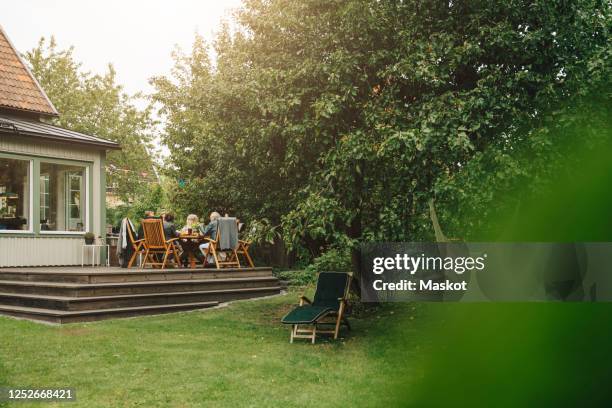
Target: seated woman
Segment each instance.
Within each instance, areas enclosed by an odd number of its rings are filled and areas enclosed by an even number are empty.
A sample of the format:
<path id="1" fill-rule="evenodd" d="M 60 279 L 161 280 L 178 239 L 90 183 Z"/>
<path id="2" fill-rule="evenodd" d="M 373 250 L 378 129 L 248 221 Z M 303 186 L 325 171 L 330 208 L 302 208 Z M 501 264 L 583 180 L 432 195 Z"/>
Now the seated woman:
<path id="1" fill-rule="evenodd" d="M 213 239 L 216 239 L 218 222 L 217 222 L 221 215 L 215 211 L 210 214 L 210 222 L 203 230 L 201 225 L 200 227 L 200 231 L 203 236 Z M 203 255 L 211 243 L 207 242 L 200 245 L 199 247 Z M 214 262 L 213 257 L 209 255 L 207 261 L 210 263 Z"/>
<path id="2" fill-rule="evenodd" d="M 185 267 L 189 266 L 190 258 L 195 258 L 199 261 L 201 261 L 201 255 L 197 243 L 189 239 L 183 237 L 180 243 L 183 253 L 181 254 L 181 258 L 182 262 Z M 199 233 L 199 221 L 198 216 L 194 214 L 191 214 L 187 216 L 185 225 L 181 228 L 179 236 L 184 235 L 191 235 Z"/>
<path id="3" fill-rule="evenodd" d="M 192 232 L 192 233 L 200 231 L 199 230 L 199 220 L 198 216 L 194 214 L 191 214 L 187 216 L 185 226 L 181 229 L 180 233 L 188 233 L 191 228 Z"/>
<path id="4" fill-rule="evenodd" d="M 178 233 L 176 229 L 176 227 L 174 223 L 174 218 L 173 214 L 169 213 L 165 213 L 162 218 L 163 220 L 163 227 L 165 236 L 167 240 L 178 237 Z"/>

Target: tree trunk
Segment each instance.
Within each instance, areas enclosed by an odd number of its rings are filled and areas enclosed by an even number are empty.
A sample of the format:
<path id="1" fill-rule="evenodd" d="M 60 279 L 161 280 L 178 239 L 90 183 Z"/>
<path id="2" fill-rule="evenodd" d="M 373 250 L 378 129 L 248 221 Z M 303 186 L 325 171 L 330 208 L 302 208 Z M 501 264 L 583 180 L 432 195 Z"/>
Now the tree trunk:
<path id="1" fill-rule="evenodd" d="M 363 176 L 365 163 L 363 161 L 359 161 L 356 165 L 354 171 L 354 189 L 353 194 L 352 207 L 355 211 L 355 215 L 348 230 L 348 236 L 354 240 L 360 240 L 362 233 L 362 216 L 361 207 L 364 178 Z M 354 245 L 351 251 L 351 264 L 354 278 L 352 282 L 351 291 L 359 298 L 361 298 L 361 251 L 359 245 Z"/>
<path id="2" fill-rule="evenodd" d="M 430 199 L 428 205 L 429 203 L 430 217 L 433 225 L 436 241 L 437 242 L 448 242 L 447 238 L 444 234 L 439 223 L 434 204 L 434 199 Z"/>

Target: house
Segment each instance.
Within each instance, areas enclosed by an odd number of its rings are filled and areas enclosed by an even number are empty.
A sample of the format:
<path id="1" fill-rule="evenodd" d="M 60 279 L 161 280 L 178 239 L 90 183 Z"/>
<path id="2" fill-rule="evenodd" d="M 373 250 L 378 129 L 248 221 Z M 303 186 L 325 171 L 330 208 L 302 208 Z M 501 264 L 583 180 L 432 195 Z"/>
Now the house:
<path id="1" fill-rule="evenodd" d="M 117 144 L 111 141 L 53 126 L 47 122 L 59 114 L 24 62 L 0 26 L 0 267 L 15 266 L 80 265 L 84 232 L 91 231 L 97 236 L 105 236 L 105 158 L 107 150 L 120 148 Z"/>

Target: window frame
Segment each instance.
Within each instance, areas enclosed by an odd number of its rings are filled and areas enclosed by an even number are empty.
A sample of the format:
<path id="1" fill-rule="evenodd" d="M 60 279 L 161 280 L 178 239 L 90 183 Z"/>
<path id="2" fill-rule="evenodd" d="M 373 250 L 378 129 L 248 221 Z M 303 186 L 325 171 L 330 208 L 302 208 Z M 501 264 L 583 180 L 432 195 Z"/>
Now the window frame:
<path id="1" fill-rule="evenodd" d="M 84 184 L 84 203 L 81 210 L 85 212 L 83 217 L 85 221 L 84 230 L 82 231 L 54 230 L 39 230 L 38 233 L 41 236 L 51 236 L 55 235 L 74 236 L 81 236 L 90 230 L 90 220 L 91 216 L 90 205 L 92 199 L 90 195 L 91 188 L 90 185 L 91 180 L 90 177 L 91 172 L 90 169 L 90 163 L 79 161 L 63 160 L 43 157 L 39 159 L 38 174 L 40 178 L 40 164 L 45 163 L 49 164 L 73 166 L 79 166 L 84 168 L 83 182 Z M 40 204 L 40 197 L 38 197 L 39 201 Z"/>
<path id="2" fill-rule="evenodd" d="M 30 219 L 28 230 L 0 230 L 0 237 L 15 236 L 44 237 L 62 236 L 69 237 L 74 237 L 83 236 L 86 232 L 90 232 L 93 225 L 93 220 L 94 210 L 92 189 L 94 181 L 93 176 L 94 161 L 68 159 L 44 156 L 40 156 L 0 151 L 0 158 L 21 160 L 29 162 L 30 201 L 29 214 Z M 85 203 L 83 207 L 85 212 L 84 216 L 85 224 L 83 231 L 45 231 L 40 229 L 40 201 L 41 197 L 40 190 L 40 163 L 46 163 L 73 166 L 79 166 L 84 168 L 84 193 Z M 33 210 L 36 203 L 36 211 Z"/>
<path id="3" fill-rule="evenodd" d="M 34 234 L 34 205 L 34 159 L 27 157 L 0 152 L 0 159 L 5 158 L 3 159 L 20 160 L 28 163 L 28 174 L 29 192 L 28 215 L 28 230 L 0 230 L 0 235 L 9 234 Z"/>
<path id="4" fill-rule="evenodd" d="M 47 175 L 43 175 L 39 173 L 39 203 L 43 198 L 43 196 L 46 196 L 45 205 L 41 205 L 39 210 L 41 210 L 39 218 L 39 223 L 43 219 L 48 219 L 48 212 L 50 212 L 50 193 L 48 189 L 48 184 L 49 186 L 50 180 Z M 42 180 L 44 176 L 45 180 Z"/>

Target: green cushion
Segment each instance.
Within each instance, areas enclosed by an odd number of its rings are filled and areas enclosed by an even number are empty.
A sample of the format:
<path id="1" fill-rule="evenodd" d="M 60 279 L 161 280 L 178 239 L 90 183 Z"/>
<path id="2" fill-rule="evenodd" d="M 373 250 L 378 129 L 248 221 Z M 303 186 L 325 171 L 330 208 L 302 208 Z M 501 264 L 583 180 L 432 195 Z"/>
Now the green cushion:
<path id="1" fill-rule="evenodd" d="M 299 306 L 282 318 L 282 323 L 287 324 L 309 324 L 313 323 L 326 314 L 334 309 L 327 307 L 323 306 L 307 305 L 302 305 L 304 306 Z"/>
<path id="2" fill-rule="evenodd" d="M 330 307 L 337 311 L 339 310 L 340 303 L 338 299 L 345 297 L 349 276 L 347 273 L 331 272 L 321 272 L 318 277 L 316 292 L 313 301 L 313 305 L 320 306 Z"/>

